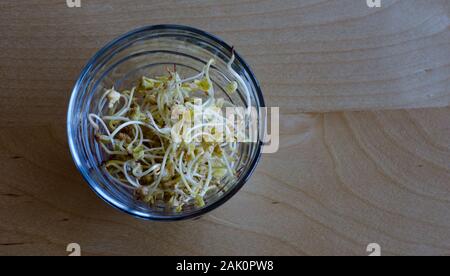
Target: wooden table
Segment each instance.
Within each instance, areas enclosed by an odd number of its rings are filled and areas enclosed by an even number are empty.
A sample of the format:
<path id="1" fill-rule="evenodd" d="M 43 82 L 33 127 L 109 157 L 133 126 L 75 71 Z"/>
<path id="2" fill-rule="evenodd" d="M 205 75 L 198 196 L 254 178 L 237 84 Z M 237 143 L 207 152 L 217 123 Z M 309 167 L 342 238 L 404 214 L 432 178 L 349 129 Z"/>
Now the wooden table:
<path id="1" fill-rule="evenodd" d="M 367 255 L 366 248 L 369 243 L 379 243 L 383 255 L 426 254 L 450 254 L 450 111 L 448 107 L 450 98 L 450 9 L 448 0 L 382 0 L 382 8 L 368 8 L 365 0 L 297 0 L 275 1 L 268 0 L 218 1 L 81 0 L 82 8 L 68 8 L 64 0 L 42 0 L 24 1 L 2 0 L 0 4 L 0 168 L 0 255 L 67 255 L 66 245 L 73 242 L 80 243 L 83 255 L 170 255 L 241 255 Z M 281 107 L 281 144 L 278 153 L 265 155 L 254 176 L 244 189 L 223 206 L 198 220 L 173 223 L 158 223 L 136 220 L 111 208 L 92 192 L 74 166 L 67 146 L 66 129 L 66 110 L 72 87 L 83 65 L 100 47 L 118 35 L 139 26 L 160 23 L 186 24 L 214 33 L 233 44 L 252 66 L 261 83 L 268 105 Z"/>

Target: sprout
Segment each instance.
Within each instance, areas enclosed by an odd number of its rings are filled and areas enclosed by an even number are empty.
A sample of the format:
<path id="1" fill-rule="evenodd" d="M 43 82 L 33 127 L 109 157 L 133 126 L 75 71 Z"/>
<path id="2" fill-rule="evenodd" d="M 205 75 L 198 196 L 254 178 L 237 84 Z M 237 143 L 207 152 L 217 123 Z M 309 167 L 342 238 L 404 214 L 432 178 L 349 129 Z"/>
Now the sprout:
<path id="1" fill-rule="evenodd" d="M 244 133 L 232 133 L 235 129 L 232 122 L 222 115 L 222 108 L 234 105 L 222 98 L 215 98 L 214 85 L 210 78 L 210 69 L 214 62 L 212 58 L 199 74 L 185 79 L 181 78 L 174 67 L 173 71 L 169 70 L 167 75 L 147 77 L 143 76 L 139 81 L 139 85 L 129 90 L 117 91 L 113 88 L 106 91 L 100 99 L 97 113 L 89 114 L 88 119 L 95 132 L 96 140 L 107 156 L 103 167 L 108 173 L 112 182 L 120 187 L 133 190 L 136 198 L 152 205 L 164 203 L 178 213 L 186 206 L 204 207 L 207 203 L 206 195 L 210 192 L 224 189 L 225 179 L 232 179 L 236 177 L 235 166 L 240 158 L 236 140 L 225 141 L 222 136 L 241 137 Z M 227 67 L 236 79 L 227 84 L 224 88 L 227 93 L 234 93 L 240 85 L 244 85 L 242 78 L 231 68 L 234 58 L 234 54 Z M 247 105 L 251 105 L 247 87 L 240 87 L 247 97 Z M 200 117 L 195 115 L 199 108 L 202 113 Z M 205 98 L 196 97 L 201 91 Z M 191 123 L 198 117 L 200 122 Z M 204 100 L 202 104 L 197 104 L 200 100 Z"/>
<path id="2" fill-rule="evenodd" d="M 195 80 L 195 82 L 194 82 L 200 90 L 204 91 L 205 92 L 209 92 L 209 91 L 211 87 L 211 86 L 209 82 L 206 78 L 201 79 L 203 80 Z"/>
<path id="3" fill-rule="evenodd" d="M 195 204 L 197 207 L 201 207 L 205 206 L 205 203 L 203 197 L 199 195 L 198 194 L 195 198 Z"/>
<path id="4" fill-rule="evenodd" d="M 142 76 L 141 84 L 141 88 L 146 89 L 153 89 L 155 87 L 155 83 L 158 82 L 159 84 L 159 81 L 156 81 L 152 79 L 148 78 L 144 76 L 143 78 Z"/>
<path id="5" fill-rule="evenodd" d="M 137 161 L 143 158 L 145 154 L 144 153 L 144 147 L 142 145 L 137 147 L 132 150 L 132 154 L 135 161 Z"/>
<path id="6" fill-rule="evenodd" d="M 232 82 L 228 84 L 225 88 L 226 92 L 227 92 L 231 94 L 235 93 L 238 87 L 238 85 L 236 81 L 232 81 Z"/>
<path id="7" fill-rule="evenodd" d="M 121 94 L 118 92 L 113 88 L 109 90 L 107 95 L 109 102 L 108 108 L 112 109 L 116 103 L 120 100 Z"/>
<path id="8" fill-rule="evenodd" d="M 213 177 L 220 180 L 221 179 L 227 174 L 227 169 L 222 167 L 218 167 L 220 168 L 214 168 L 213 171 Z"/>

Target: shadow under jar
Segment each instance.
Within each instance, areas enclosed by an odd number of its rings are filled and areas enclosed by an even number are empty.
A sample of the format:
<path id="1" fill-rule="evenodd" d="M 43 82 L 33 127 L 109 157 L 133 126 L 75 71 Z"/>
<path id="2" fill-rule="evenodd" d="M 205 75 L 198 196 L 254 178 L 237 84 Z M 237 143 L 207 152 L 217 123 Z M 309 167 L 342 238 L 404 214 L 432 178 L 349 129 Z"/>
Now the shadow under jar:
<path id="1" fill-rule="evenodd" d="M 137 85 L 137 81 L 143 76 L 159 76 L 167 73 L 167 69 L 176 65 L 177 72 L 184 77 L 194 76 L 201 71 L 210 58 L 216 61 L 210 72 L 210 77 L 215 87 L 217 97 L 225 98 L 237 106 L 247 107 L 246 97 L 240 86 L 237 92 L 230 95 L 226 92 L 225 86 L 234 79 L 226 67 L 232 56 L 232 48 L 220 39 L 203 31 L 186 26 L 172 25 L 159 25 L 141 28 L 121 36 L 104 47 L 91 59 L 83 70 L 73 90 L 68 110 L 67 126 L 69 146 L 75 163 L 82 175 L 96 193 L 109 204 L 127 213 L 139 218 L 154 220 L 178 220 L 192 218 L 206 213 L 224 203 L 246 183 L 253 172 L 260 159 L 265 121 L 261 114 L 264 100 L 256 78 L 246 63 L 237 53 L 232 67 L 242 78 L 250 92 L 251 104 L 256 111 L 258 129 L 256 142 L 240 142 L 238 149 L 240 157 L 234 168 L 237 173 L 236 178 L 226 178 L 222 180 L 224 188 L 205 197 L 205 206 L 186 205 L 180 213 L 162 204 L 150 205 L 136 199 L 132 191 L 114 183 L 106 170 L 101 165 L 108 157 L 95 140 L 94 131 L 88 121 L 88 113 L 100 113 L 97 109 L 99 99 L 106 89 L 113 87 L 120 91 Z"/>

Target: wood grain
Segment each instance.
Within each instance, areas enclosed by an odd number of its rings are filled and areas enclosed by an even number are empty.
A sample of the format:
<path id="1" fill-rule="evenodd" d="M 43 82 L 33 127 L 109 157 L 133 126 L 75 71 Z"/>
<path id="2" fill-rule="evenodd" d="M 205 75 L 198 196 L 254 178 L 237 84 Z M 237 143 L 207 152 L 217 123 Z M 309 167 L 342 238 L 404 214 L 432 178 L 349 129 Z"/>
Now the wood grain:
<path id="1" fill-rule="evenodd" d="M 78 242 L 84 255 L 229 255 L 367 255 L 366 246 L 373 242 L 380 243 L 384 255 L 450 255 L 450 108 L 446 107 L 450 100 L 449 77 L 450 10 L 448 1 L 384 0 L 382 9 L 367 9 L 364 1 L 354 0 L 254 1 L 128 1 L 110 0 L 82 1 L 83 8 L 68 9 L 63 0 L 21 1 L 3 0 L 0 5 L 0 164 L 0 255 L 67 255 L 66 244 Z M 217 34 L 235 45 L 252 66 L 261 82 L 268 104 L 281 107 L 281 148 L 276 154 L 265 155 L 254 176 L 244 189 L 222 207 L 198 220 L 173 223 L 156 223 L 137 220 L 108 207 L 92 192 L 74 167 L 68 150 L 65 128 L 65 114 L 71 89 L 84 63 L 97 49 L 117 35 L 139 26 L 160 23 L 188 24 Z M 421 109 L 373 110 L 426 107 Z"/>
<path id="2" fill-rule="evenodd" d="M 118 35 L 142 25 L 166 23 L 187 24 L 217 34 L 236 47 L 251 64 L 260 80 L 269 104 L 273 106 L 288 107 L 308 112 L 444 106 L 448 105 L 450 100 L 450 50 L 450 9 L 448 0 L 383 0 L 383 9 L 369 9 L 364 0 L 345 0 L 335 1 L 313 0 L 261 1 L 158 1 L 138 0 L 128 1 L 110 0 L 82 1 L 82 8 L 67 8 L 64 0 L 29 1 L 23 2 L 5 0 L 1 5 L 2 14 L 0 29 L 3 37 L 0 43 L 2 64 L 1 75 L 7 82 L 2 83 L 2 89 L 18 90 L 22 98 L 24 88 L 34 91 L 36 95 L 34 103 L 11 100 L 5 112 L 20 107 L 26 110 L 23 119 L 35 118 L 37 108 L 46 107 L 50 115 L 57 112 L 63 116 L 65 108 L 54 104 L 54 98 L 68 97 L 63 91 L 69 91 L 83 64 L 100 47 Z M 32 80 L 33 86 L 27 85 Z"/>

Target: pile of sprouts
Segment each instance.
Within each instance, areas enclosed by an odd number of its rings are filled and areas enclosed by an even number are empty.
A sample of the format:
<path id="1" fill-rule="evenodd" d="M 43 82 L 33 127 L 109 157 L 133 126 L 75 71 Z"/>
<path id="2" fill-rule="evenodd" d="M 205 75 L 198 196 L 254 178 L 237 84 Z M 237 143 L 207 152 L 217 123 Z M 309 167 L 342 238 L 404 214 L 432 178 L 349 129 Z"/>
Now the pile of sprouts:
<path id="1" fill-rule="evenodd" d="M 87 116 L 94 131 L 96 140 L 108 158 L 102 164 L 114 183 L 133 191 L 137 198 L 151 205 L 163 203 L 178 212 L 182 211 L 184 207 L 193 204 L 198 207 L 204 207 L 207 194 L 216 192 L 224 188 L 224 178 L 236 178 L 236 165 L 239 159 L 238 145 L 243 134 L 241 126 L 245 124 L 247 113 L 243 112 L 237 114 L 238 120 L 228 120 L 221 110 L 227 107 L 235 107 L 232 103 L 222 98 L 216 98 L 213 84 L 210 78 L 210 69 L 214 62 L 212 58 L 198 75 L 182 80 L 175 67 L 167 70 L 167 75 L 152 77 L 142 76 L 137 85 L 129 90 L 117 91 L 113 88 L 109 89 L 102 95 L 98 104 L 98 114 L 92 113 Z M 227 93 L 234 93 L 240 85 L 247 98 L 247 112 L 250 106 L 250 96 L 247 88 L 242 79 L 231 67 L 234 59 L 234 54 L 227 67 L 236 81 L 230 81 L 225 88 Z"/>

